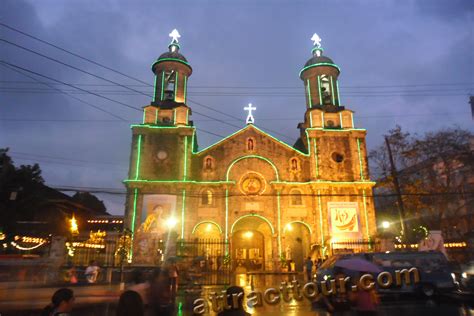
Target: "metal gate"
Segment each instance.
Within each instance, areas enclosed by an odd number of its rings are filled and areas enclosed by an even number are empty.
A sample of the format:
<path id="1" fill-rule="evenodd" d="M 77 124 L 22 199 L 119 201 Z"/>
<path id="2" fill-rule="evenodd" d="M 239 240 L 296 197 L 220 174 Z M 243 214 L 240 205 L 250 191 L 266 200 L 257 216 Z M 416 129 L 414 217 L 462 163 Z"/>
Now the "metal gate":
<path id="1" fill-rule="evenodd" d="M 223 285 L 230 284 L 231 276 L 230 257 L 227 253 L 228 245 L 225 240 L 217 239 L 196 239 L 191 241 L 185 240 L 181 240 L 177 242 L 176 255 L 181 273 L 180 274 L 180 282 L 189 286 L 214 285 Z"/>

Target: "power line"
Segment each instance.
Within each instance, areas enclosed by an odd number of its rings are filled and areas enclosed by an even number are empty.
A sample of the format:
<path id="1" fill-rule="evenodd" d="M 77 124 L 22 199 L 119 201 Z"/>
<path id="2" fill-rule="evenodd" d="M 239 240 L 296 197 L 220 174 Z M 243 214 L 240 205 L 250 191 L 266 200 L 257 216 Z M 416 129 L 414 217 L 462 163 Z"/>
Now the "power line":
<path id="1" fill-rule="evenodd" d="M 103 109 L 100 107 L 96 105 L 83 100 L 74 96 L 69 93 L 62 91 L 61 90 L 54 87 L 51 87 L 54 89 L 76 100 L 93 108 L 100 111 L 110 115 L 122 121 L 126 121 L 126 119 L 125 119 L 120 116 Z M 0 64 L 1 65 L 7 68 L 31 79 L 41 83 L 47 86 L 49 86 L 49 84 L 45 82 L 42 82 L 37 79 L 22 72 L 16 69 L 10 67 L 4 64 Z"/>
<path id="2" fill-rule="evenodd" d="M 87 58 L 73 52 L 60 47 L 47 41 L 41 39 L 25 32 L 17 29 L 4 23 L 0 23 L 0 25 L 11 30 L 36 40 L 42 43 L 50 46 L 67 53 L 98 66 L 99 66 L 108 70 L 116 73 L 128 78 L 144 84 L 148 85 L 148 83 L 139 79 L 135 78 L 123 73 L 111 68 L 99 63 Z"/>

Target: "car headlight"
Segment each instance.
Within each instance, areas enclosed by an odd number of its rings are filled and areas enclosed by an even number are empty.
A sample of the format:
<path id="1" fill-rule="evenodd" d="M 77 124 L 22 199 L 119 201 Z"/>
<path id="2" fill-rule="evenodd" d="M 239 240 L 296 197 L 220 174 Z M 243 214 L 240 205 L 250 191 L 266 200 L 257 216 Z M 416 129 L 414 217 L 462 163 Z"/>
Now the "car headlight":
<path id="1" fill-rule="evenodd" d="M 461 274 L 462 278 L 467 278 L 467 274 L 468 273 L 464 272 Z"/>
<path id="2" fill-rule="evenodd" d="M 452 276 L 453 281 L 456 281 L 456 277 L 454 273 L 451 273 L 451 278 Z"/>

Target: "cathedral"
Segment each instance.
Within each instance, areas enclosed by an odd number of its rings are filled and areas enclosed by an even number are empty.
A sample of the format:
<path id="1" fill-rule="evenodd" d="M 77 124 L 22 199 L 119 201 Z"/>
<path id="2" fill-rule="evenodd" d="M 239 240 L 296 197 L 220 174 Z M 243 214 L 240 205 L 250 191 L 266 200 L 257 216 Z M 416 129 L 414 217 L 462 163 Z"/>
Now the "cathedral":
<path id="1" fill-rule="evenodd" d="M 234 265 L 246 266 L 251 263 L 253 270 L 277 270 L 290 260 L 301 268 L 304 258 L 310 256 L 314 259 L 340 252 L 371 251 L 371 243 L 376 233 L 375 213 L 372 189 L 375 184 L 369 177 L 365 137 L 367 130 L 354 127 L 353 111 L 341 104 L 338 80 L 340 69 L 330 58 L 324 55 L 319 38 L 315 33 L 312 55 L 299 72 L 303 85 L 301 91 L 306 95 L 306 107 L 301 103 L 302 122 L 297 125 L 300 135 L 294 145 L 287 144 L 259 128 L 254 122 L 251 104 L 246 108 L 249 114 L 241 129 L 206 148 L 198 148 L 196 129 L 191 119 L 192 110 L 187 103 L 187 87 L 193 68 L 180 51 L 177 31 L 173 31 L 168 51 L 159 56 L 151 67 L 155 77 L 153 101 L 143 108 L 143 123 L 131 125 L 132 141 L 129 176 L 124 182 L 127 189 L 126 224 L 132 233 L 133 240 L 129 260 L 135 265 L 155 265 L 164 255 L 164 251 L 176 256 L 176 241 L 216 240 L 226 246 L 217 250 L 209 246 L 198 255 L 225 258 Z"/>

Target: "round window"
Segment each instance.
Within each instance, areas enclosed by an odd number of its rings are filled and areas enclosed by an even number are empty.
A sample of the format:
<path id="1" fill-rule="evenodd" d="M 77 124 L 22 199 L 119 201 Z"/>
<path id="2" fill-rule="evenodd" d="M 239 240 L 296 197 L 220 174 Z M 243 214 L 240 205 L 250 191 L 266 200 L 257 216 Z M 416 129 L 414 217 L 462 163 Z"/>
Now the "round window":
<path id="1" fill-rule="evenodd" d="M 340 163 L 344 160 L 344 156 L 342 154 L 335 152 L 331 154 L 331 156 L 334 161 L 338 163 Z"/>

